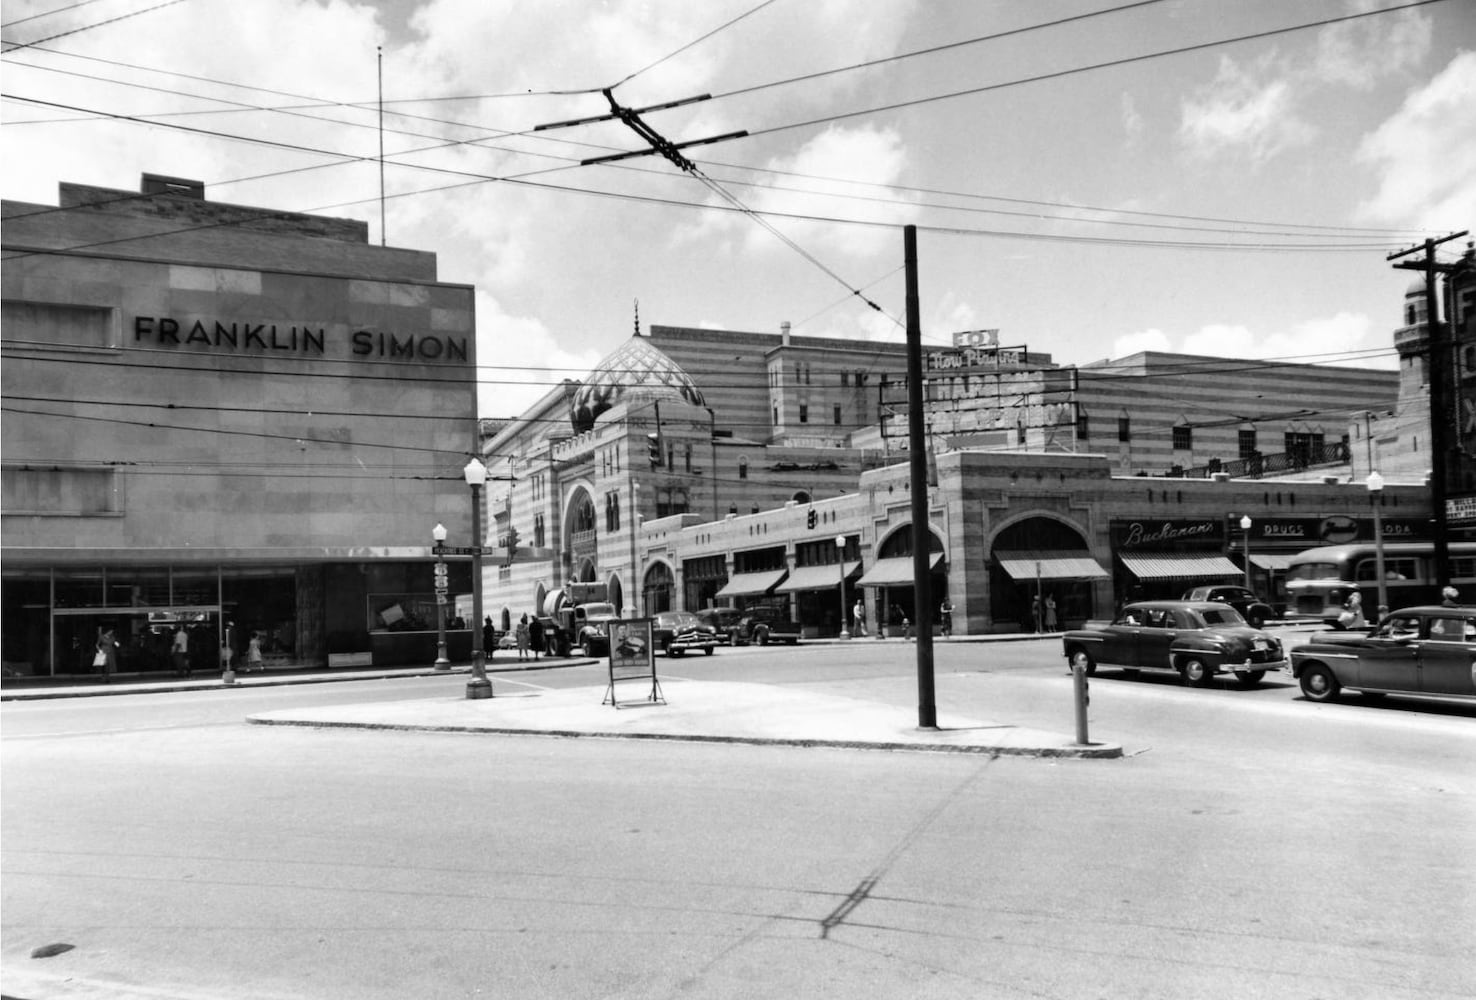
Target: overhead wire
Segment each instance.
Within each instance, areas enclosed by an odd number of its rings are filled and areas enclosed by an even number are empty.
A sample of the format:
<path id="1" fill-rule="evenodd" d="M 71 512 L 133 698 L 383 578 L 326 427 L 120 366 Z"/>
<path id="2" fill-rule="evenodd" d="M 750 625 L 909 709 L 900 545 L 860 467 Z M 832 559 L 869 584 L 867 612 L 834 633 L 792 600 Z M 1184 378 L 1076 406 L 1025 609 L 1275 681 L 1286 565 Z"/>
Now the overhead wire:
<path id="1" fill-rule="evenodd" d="M 61 32 L 25 43 L 8 43 L 11 47 L 3 50 L 4 54 L 74 35 L 175 5 L 186 0 L 164 0 L 157 4 L 80 27 Z M 1 39 L 0 44 L 5 44 Z"/>
<path id="2" fill-rule="evenodd" d="M 627 75 L 609 86 L 612 90 L 659 66 L 672 58 L 709 39 L 772 4 L 776 0 L 764 0 L 760 3 L 706 33 Z"/>

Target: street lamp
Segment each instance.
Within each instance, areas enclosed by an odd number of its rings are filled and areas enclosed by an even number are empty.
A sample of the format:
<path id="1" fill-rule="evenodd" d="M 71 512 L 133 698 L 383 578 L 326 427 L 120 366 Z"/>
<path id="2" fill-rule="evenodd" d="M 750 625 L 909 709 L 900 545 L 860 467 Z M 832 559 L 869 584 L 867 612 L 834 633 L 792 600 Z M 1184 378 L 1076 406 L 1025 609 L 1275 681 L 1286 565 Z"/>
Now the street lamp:
<path id="1" fill-rule="evenodd" d="M 1252 570 L 1250 544 L 1250 532 L 1253 522 L 1249 515 L 1243 515 L 1239 522 L 1243 532 L 1244 542 L 1244 562 L 1245 586 L 1247 590 L 1253 591 L 1252 580 Z"/>
<path id="2" fill-rule="evenodd" d="M 1371 505 L 1373 509 L 1375 540 L 1378 608 L 1376 617 L 1380 622 L 1388 613 L 1381 514 L 1382 494 L 1385 479 L 1376 471 L 1371 471 L 1366 480 L 1366 484 L 1370 494 Z"/>
<path id="3" fill-rule="evenodd" d="M 838 584 L 840 617 L 840 630 L 838 638 L 847 641 L 851 636 L 847 628 L 847 612 L 844 588 L 845 572 L 845 554 L 846 536 L 838 535 L 835 540 L 838 556 L 838 564 L 839 580 Z"/>
<path id="4" fill-rule="evenodd" d="M 438 554 L 434 567 L 434 577 L 436 596 L 437 620 L 437 653 L 433 668 L 439 670 L 450 670 L 450 663 L 447 656 L 445 618 L 447 568 Z M 433 539 L 438 550 L 447 539 L 447 530 L 443 524 L 437 522 L 432 531 Z"/>
<path id="5" fill-rule="evenodd" d="M 485 672 L 485 666 L 481 624 L 483 619 L 482 578 L 482 565 L 481 492 L 488 475 L 486 466 L 474 456 L 463 469 L 464 477 L 472 492 L 472 520 L 473 532 L 472 559 L 473 591 L 472 656 L 472 676 L 467 685 L 466 694 L 468 699 L 493 698 L 492 685 Z"/>

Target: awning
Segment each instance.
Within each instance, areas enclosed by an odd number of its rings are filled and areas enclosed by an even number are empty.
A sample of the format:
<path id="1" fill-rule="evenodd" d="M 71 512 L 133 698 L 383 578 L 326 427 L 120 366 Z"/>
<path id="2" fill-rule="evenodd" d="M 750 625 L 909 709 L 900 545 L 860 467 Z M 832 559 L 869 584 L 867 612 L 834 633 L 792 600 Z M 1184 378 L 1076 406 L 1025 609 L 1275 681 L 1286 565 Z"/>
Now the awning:
<path id="1" fill-rule="evenodd" d="M 716 593 L 715 597 L 731 597 L 764 595 L 772 591 L 786 576 L 786 569 L 754 573 L 736 573 L 730 577 L 725 585 Z"/>
<path id="2" fill-rule="evenodd" d="M 792 593 L 802 591 L 827 590 L 836 588 L 840 581 L 842 571 L 835 565 L 821 565 L 796 568 L 781 585 L 774 589 L 776 593 Z M 844 578 L 849 579 L 861 570 L 861 561 L 845 563 Z"/>
<path id="3" fill-rule="evenodd" d="M 1119 555 L 1122 564 L 1140 580 L 1159 580 L 1196 579 L 1222 577 L 1238 578 L 1243 571 L 1223 556 L 1217 555 L 1177 553 L 1158 553 L 1150 555 Z"/>
<path id="4" fill-rule="evenodd" d="M 1289 567 L 1291 554 L 1261 554 L 1253 551 L 1251 555 L 1251 561 L 1256 566 L 1269 571 L 1286 571 Z"/>
<path id="5" fill-rule="evenodd" d="M 995 557 L 1001 568 L 1017 582 L 1027 583 L 1036 579 L 1057 581 L 1064 580 L 1072 581 L 1106 579 L 1110 575 L 1085 551 L 1015 551 L 1011 552 L 996 552 Z"/>
<path id="6" fill-rule="evenodd" d="M 910 556 L 905 557 L 879 559 L 873 565 L 856 583 L 862 587 L 888 586 L 914 583 L 914 559 Z M 943 553 L 930 553 L 929 570 L 936 569 L 943 557 Z"/>

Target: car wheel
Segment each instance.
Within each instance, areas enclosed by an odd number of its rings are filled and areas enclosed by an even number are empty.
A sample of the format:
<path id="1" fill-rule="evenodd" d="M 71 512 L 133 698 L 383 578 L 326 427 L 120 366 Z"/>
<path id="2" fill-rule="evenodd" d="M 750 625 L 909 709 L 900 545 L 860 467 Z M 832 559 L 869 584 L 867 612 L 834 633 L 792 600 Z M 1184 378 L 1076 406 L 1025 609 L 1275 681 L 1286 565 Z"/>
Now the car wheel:
<path id="1" fill-rule="evenodd" d="M 1201 687 L 1207 686 L 1213 678 L 1214 673 L 1200 657 L 1190 657 L 1182 662 L 1181 671 L 1185 683 L 1192 686 Z"/>
<path id="2" fill-rule="evenodd" d="M 737 647 L 739 644 L 739 638 L 737 632 L 735 631 L 729 633 L 728 638 L 728 644 L 733 647 Z"/>
<path id="3" fill-rule="evenodd" d="M 1069 658 L 1069 664 L 1073 671 L 1076 667 L 1080 666 L 1088 676 L 1094 675 L 1096 670 L 1096 664 L 1090 654 L 1083 649 L 1077 648 L 1071 651 Z"/>
<path id="4" fill-rule="evenodd" d="M 672 647 L 671 641 L 669 640 L 663 640 L 661 646 L 663 653 L 669 658 L 675 657 L 675 652 Z"/>
<path id="5" fill-rule="evenodd" d="M 788 644 L 792 646 L 797 646 L 799 641 L 798 637 L 793 637 L 788 640 Z"/>
<path id="6" fill-rule="evenodd" d="M 754 640 L 758 645 L 763 646 L 768 645 L 769 635 L 767 628 L 761 627 L 754 632 Z"/>
<path id="7" fill-rule="evenodd" d="M 704 649 L 704 655 L 711 656 L 714 652 L 714 646 L 705 646 Z"/>
<path id="8" fill-rule="evenodd" d="M 1248 622 L 1253 628 L 1260 629 L 1264 627 L 1265 619 L 1263 613 L 1252 611 L 1248 618 Z"/>
<path id="9" fill-rule="evenodd" d="M 1332 671 L 1323 664 L 1311 664 L 1304 668 L 1300 676 L 1300 686 L 1305 699 L 1316 702 L 1329 702 L 1337 699 L 1341 686 Z"/>
<path id="10" fill-rule="evenodd" d="M 1238 670 L 1234 672 L 1236 677 L 1239 682 L 1248 687 L 1252 687 L 1258 685 L 1264 678 L 1266 671 L 1262 670 Z"/>

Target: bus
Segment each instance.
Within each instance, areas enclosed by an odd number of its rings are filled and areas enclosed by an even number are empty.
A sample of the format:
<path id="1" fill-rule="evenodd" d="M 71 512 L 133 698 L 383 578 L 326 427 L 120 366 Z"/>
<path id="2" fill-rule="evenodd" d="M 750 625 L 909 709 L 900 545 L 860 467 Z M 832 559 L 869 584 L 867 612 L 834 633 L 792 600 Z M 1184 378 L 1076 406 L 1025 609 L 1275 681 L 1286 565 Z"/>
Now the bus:
<path id="1" fill-rule="evenodd" d="M 1377 618 L 1378 596 L 1378 548 L 1372 541 L 1322 546 L 1303 551 L 1289 558 L 1285 581 L 1289 614 L 1322 619 L 1327 624 L 1336 625 L 1345 602 L 1355 589 L 1360 593 L 1366 617 L 1372 622 Z M 1434 542 L 1395 542 L 1383 544 L 1384 583 L 1389 610 L 1420 604 L 1435 604 L 1441 602 L 1441 586 L 1434 578 Z M 1451 542 L 1448 546 L 1451 575 L 1450 584 L 1460 590 L 1462 603 L 1476 602 L 1476 542 Z"/>

